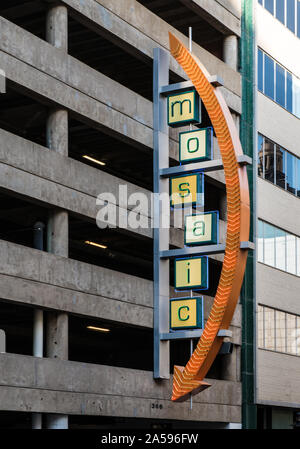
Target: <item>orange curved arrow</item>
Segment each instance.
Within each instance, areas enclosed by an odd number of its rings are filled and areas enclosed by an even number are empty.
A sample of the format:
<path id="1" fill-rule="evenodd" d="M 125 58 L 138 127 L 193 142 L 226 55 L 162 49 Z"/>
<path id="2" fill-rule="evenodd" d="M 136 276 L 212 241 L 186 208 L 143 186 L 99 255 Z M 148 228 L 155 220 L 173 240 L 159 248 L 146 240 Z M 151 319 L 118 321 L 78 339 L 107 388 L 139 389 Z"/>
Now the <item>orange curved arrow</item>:
<path id="1" fill-rule="evenodd" d="M 245 270 L 248 250 L 240 250 L 240 242 L 249 240 L 250 215 L 249 200 L 249 191 L 246 167 L 241 167 L 237 162 L 237 157 L 243 154 L 241 145 L 236 128 L 229 110 L 221 93 L 220 88 L 212 86 L 208 79 L 210 75 L 195 56 L 188 51 L 185 47 L 173 34 L 169 32 L 170 47 L 171 53 L 184 70 L 194 85 L 208 113 L 217 137 L 223 162 L 227 196 L 227 230 L 225 254 L 219 283 L 212 308 L 201 337 L 193 354 L 185 367 L 174 366 L 172 401 L 183 401 L 187 399 L 190 393 L 195 394 L 210 386 L 203 380 L 220 349 L 223 339 L 217 336 L 219 330 L 229 328 L 239 296 Z"/>

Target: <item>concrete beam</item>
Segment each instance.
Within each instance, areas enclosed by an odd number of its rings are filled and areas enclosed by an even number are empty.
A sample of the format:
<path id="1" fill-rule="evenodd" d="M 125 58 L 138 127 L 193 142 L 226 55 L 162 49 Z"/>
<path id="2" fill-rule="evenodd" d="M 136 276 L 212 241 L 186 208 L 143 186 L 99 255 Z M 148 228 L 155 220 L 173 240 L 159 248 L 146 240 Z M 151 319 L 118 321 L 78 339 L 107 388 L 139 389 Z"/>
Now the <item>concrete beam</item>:
<path id="1" fill-rule="evenodd" d="M 108 32 L 114 37 L 119 39 L 124 42 L 133 49 L 149 58 L 153 59 L 153 48 L 157 47 L 161 47 L 169 50 L 168 31 L 174 32 L 188 47 L 188 38 L 140 4 L 134 0 L 126 0 L 126 3 L 118 0 L 87 0 L 83 2 L 79 0 L 62 0 L 62 2 L 68 5 L 74 10 Z M 226 88 L 235 94 L 241 96 L 241 78 L 239 73 L 234 71 L 223 62 L 197 44 L 193 42 L 193 51 L 211 74 L 217 74 L 223 78 Z M 186 76 L 183 71 L 174 60 L 171 60 L 171 70 L 186 79 Z M 106 38 L 110 38 L 109 33 Z"/>
<path id="2" fill-rule="evenodd" d="M 0 171 L 7 173 L 8 177 L 0 179 L 0 186 L 8 190 L 25 195 L 38 201 L 71 211 L 94 220 L 100 207 L 96 205 L 96 199 L 99 194 L 105 192 L 113 193 L 119 207 L 119 185 L 127 184 L 128 196 L 137 192 L 145 194 L 150 205 L 151 193 L 147 190 L 126 182 L 114 176 L 72 159 L 15 135 L 0 129 Z M 170 233 L 171 244 L 179 247 L 183 246 L 183 230 L 171 228 Z M 152 238 L 152 229 L 133 229 L 132 232 Z M 225 242 L 226 224 L 221 220 L 220 225 L 220 242 Z M 223 172 L 216 172 L 212 175 L 221 182 L 224 177 Z"/>
<path id="3" fill-rule="evenodd" d="M 32 357 L 12 354 L 0 354 L 0 407 L 4 410 L 19 410 L 39 412 L 113 416 L 142 417 L 168 419 L 215 421 L 227 421 L 240 422 L 241 404 L 241 383 L 235 382 L 212 380 L 212 387 L 194 397 L 192 411 L 189 402 L 177 404 L 172 403 L 170 399 L 172 384 L 172 380 L 158 383 L 154 381 L 152 372 L 99 365 L 49 359 L 40 359 Z M 163 407 L 153 408 L 151 404 L 157 404 Z"/>
<path id="4" fill-rule="evenodd" d="M 123 183 L 119 179 L 104 173 L 99 176 L 99 170 L 63 156 L 55 152 L 1 130 L 0 135 L 0 160 L 5 162 L 0 162 L 0 170 L 1 176 L 0 187 L 19 194 L 46 206 L 52 205 L 80 215 L 94 221 L 100 206 L 96 206 L 96 196 L 102 192 L 110 192 L 109 188 L 116 184 L 112 190 L 117 192 L 118 182 Z M 150 217 L 148 229 L 138 228 L 129 231 L 146 237 L 152 238 L 152 230 L 150 226 Z M 144 190 L 129 184 L 128 192 Z M 94 179 L 94 184 L 90 181 Z"/>
<path id="5" fill-rule="evenodd" d="M 216 0 L 180 0 L 184 5 L 212 25 L 216 29 L 225 35 L 234 33 L 235 35 L 240 36 L 241 34 L 241 24 L 240 15 L 238 16 L 228 9 L 226 7 L 226 2 L 223 1 L 222 4 Z"/>
<path id="6" fill-rule="evenodd" d="M 26 304 L 44 309 L 61 311 L 125 323 L 149 328 L 153 327 L 153 285 L 151 281 L 70 259 L 0 240 L 0 250 L 3 256 L 0 261 L 1 298 L 10 301 L 21 304 Z M 241 311 L 239 305 L 235 312 L 230 329 L 234 333 L 231 340 L 234 344 L 241 345 Z M 214 299 L 204 295 L 204 316 L 207 320 Z M 170 286 L 170 297 L 183 296 L 176 292 Z"/>
<path id="7" fill-rule="evenodd" d="M 52 103 L 56 101 L 58 107 L 65 107 L 74 112 L 81 114 L 86 121 L 93 120 L 103 130 L 102 125 L 106 127 L 106 132 L 116 133 L 124 139 L 133 139 L 134 143 L 140 144 L 144 147 L 152 148 L 153 144 L 152 134 L 153 120 L 152 102 L 144 98 L 118 83 L 71 57 L 66 55 L 62 49 L 58 49 L 5 19 L 0 16 L 0 27 L 12 39 L 0 41 L 0 49 L 39 71 L 23 66 L 18 70 L 13 66 L 19 62 L 9 58 L 7 62 L 12 68 L 10 72 L 13 77 L 6 77 L 32 91 L 33 95 L 37 93 Z M 228 104 L 237 112 L 241 113 L 241 102 L 239 96 L 231 94 L 227 88 L 221 88 Z M 178 160 L 178 130 L 170 129 L 170 156 Z M 46 85 L 51 91 L 51 97 L 47 90 Z M 78 90 L 83 95 L 78 97 Z M 116 93 L 112 98 L 111 94 L 112 91 Z M 16 76 L 16 72 L 20 72 L 20 76 Z M 28 48 L 35 50 L 28 52 Z M 54 79 L 59 81 L 56 85 Z M 67 90 L 63 85 L 68 85 Z M 136 122 L 136 130 L 133 126 Z M 80 101 L 75 101 L 77 97 Z"/>

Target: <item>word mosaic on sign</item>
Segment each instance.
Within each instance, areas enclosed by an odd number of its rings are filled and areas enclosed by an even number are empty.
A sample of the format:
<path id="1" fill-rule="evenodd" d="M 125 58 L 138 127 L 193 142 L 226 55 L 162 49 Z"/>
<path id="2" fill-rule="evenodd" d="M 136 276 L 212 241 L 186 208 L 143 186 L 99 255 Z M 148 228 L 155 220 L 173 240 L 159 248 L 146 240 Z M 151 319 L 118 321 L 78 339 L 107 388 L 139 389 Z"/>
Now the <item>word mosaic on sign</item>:
<path id="1" fill-rule="evenodd" d="M 155 198 L 153 210 L 154 223 L 153 240 L 153 259 L 154 263 L 153 282 L 154 318 L 154 365 L 153 378 L 158 379 L 170 379 L 170 341 L 190 339 L 191 357 L 185 366 L 174 365 L 172 401 L 182 402 L 211 386 L 204 380 L 223 343 L 223 338 L 231 335 L 229 328 L 238 300 L 246 267 L 248 250 L 255 248 L 249 240 L 250 220 L 250 204 L 247 168 L 253 162 L 243 151 L 235 124 L 221 91 L 222 81 L 218 75 L 211 75 L 192 52 L 191 45 L 188 50 L 174 34 L 169 33 L 170 52 L 160 48 L 154 49 L 153 80 L 153 146 L 154 150 L 153 167 L 153 183 Z M 215 210 L 205 211 L 205 197 L 204 172 L 224 170 L 227 200 L 227 224 L 225 244 L 219 244 L 219 212 Z M 210 289 L 210 267 L 208 255 L 224 253 L 224 259 L 214 299 L 205 326 L 203 311 L 204 302 L 200 292 Z M 161 225 L 164 220 L 169 222 L 171 208 L 174 228 L 181 228 L 178 218 L 184 216 L 184 248 L 170 249 L 170 228 Z M 170 153 L 169 127 L 175 128 L 186 127 L 178 132 L 179 148 L 179 166 L 169 166 Z M 188 81 L 173 84 L 169 84 L 170 54 L 187 74 Z M 169 288 L 170 266 L 174 268 L 174 286 L 177 297 L 170 298 Z M 218 142 L 221 160 L 213 160 L 213 131 Z M 204 109 L 211 122 L 211 127 L 204 127 L 201 114 Z M 196 348 L 192 343 L 194 338 L 199 338 Z M 164 201 L 157 200 L 163 194 Z"/>
<path id="2" fill-rule="evenodd" d="M 208 256 L 188 257 L 174 260 L 174 285 L 176 291 L 207 290 L 209 286 L 209 277 Z M 180 164 L 186 164 L 203 161 L 212 160 L 213 129 L 209 127 L 202 129 L 195 129 L 179 133 L 179 158 Z M 204 205 L 204 174 L 199 172 L 186 175 L 182 175 L 170 177 L 170 185 L 171 207 L 176 208 L 186 206 L 199 207 Z M 218 244 L 218 225 L 219 215 L 217 211 L 201 213 L 197 212 L 185 217 L 184 240 L 186 246 L 192 246 L 214 244 Z M 199 124 L 200 119 L 201 104 L 199 96 L 195 89 L 184 92 L 169 94 L 167 99 L 168 117 L 168 125 L 174 127 L 185 126 L 189 124 Z M 190 297 L 186 298 L 170 298 L 170 331 L 195 328 L 203 329 L 203 297 Z"/>

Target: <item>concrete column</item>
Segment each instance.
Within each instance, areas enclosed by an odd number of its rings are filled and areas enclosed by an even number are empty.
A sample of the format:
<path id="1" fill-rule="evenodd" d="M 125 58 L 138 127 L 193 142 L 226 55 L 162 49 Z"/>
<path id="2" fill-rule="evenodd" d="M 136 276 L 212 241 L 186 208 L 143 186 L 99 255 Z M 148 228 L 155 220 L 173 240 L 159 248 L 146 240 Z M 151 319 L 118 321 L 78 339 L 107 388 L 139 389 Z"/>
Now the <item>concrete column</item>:
<path id="1" fill-rule="evenodd" d="M 235 345 L 234 344 L 232 352 L 233 353 L 222 356 L 222 380 L 233 381 L 237 382 L 237 376 L 239 367 L 237 365 L 238 360 L 237 359 L 237 346 Z"/>
<path id="2" fill-rule="evenodd" d="M 53 414 L 47 414 L 46 419 L 46 427 L 49 429 L 68 429 L 68 417 L 67 415 Z"/>
<path id="3" fill-rule="evenodd" d="M 47 316 L 47 334 L 46 349 L 47 357 L 52 358 L 56 358 L 64 360 L 68 360 L 68 316 L 66 313 L 54 312 L 50 312 Z"/>
<path id="4" fill-rule="evenodd" d="M 53 109 L 50 113 L 48 117 L 46 131 L 46 136 L 47 144 L 48 148 L 52 149 L 65 156 L 68 156 L 68 112 L 65 110 L 57 109 Z"/>
<path id="5" fill-rule="evenodd" d="M 223 43 L 223 58 L 224 62 L 232 68 L 232 69 L 237 70 L 238 66 L 238 41 L 237 36 L 233 35 L 231 35 L 225 37 Z"/>
<path id="6" fill-rule="evenodd" d="M 50 8 L 48 12 L 46 22 L 46 41 L 50 43 L 54 46 L 62 49 L 68 51 L 68 14 L 67 7 L 62 5 L 58 5 Z"/>
<path id="7" fill-rule="evenodd" d="M 44 315 L 43 310 L 39 309 L 34 309 L 33 326 L 33 357 L 43 357 L 43 346 L 44 332 L 43 328 L 44 324 Z M 43 251 L 44 249 L 44 231 L 45 225 L 41 222 L 35 222 L 34 227 L 33 244 L 34 248 Z M 42 413 L 32 413 L 32 429 L 42 429 Z"/>
<path id="8" fill-rule="evenodd" d="M 68 360 L 68 316 L 66 313 L 54 312 L 47 312 L 47 319 L 46 351 L 47 357 Z M 50 211 L 47 227 L 47 251 L 60 256 L 68 257 L 68 213 L 59 209 Z M 68 156 L 68 111 L 60 109 L 53 109 L 48 116 L 46 133 L 47 147 L 65 156 Z M 68 12 L 65 6 L 58 5 L 51 8 L 48 12 L 46 26 L 46 39 L 50 44 L 67 52 L 68 50 Z M 57 414 L 47 414 L 46 419 L 46 427 L 53 429 L 64 429 L 68 428 L 68 416 Z"/>
<path id="9" fill-rule="evenodd" d="M 6 351 L 6 335 L 4 330 L 2 329 L 0 329 L 0 353 L 5 353 Z"/>

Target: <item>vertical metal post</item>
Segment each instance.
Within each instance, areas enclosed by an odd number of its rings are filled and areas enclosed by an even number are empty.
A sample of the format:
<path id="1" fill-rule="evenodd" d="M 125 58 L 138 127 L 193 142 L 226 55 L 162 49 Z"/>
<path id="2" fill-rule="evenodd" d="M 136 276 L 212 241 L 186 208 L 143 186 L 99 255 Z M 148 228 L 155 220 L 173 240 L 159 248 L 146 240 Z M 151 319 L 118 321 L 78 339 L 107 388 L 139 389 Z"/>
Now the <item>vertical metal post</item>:
<path id="1" fill-rule="evenodd" d="M 34 309 L 33 328 L 33 357 L 43 357 L 43 333 L 44 315 L 42 309 Z M 44 242 L 43 244 L 44 236 L 44 231 L 45 225 L 41 222 L 36 222 L 34 226 L 33 243 L 34 248 L 40 250 L 44 250 Z M 32 429 L 42 429 L 42 413 L 32 413 Z"/>
<path id="2" fill-rule="evenodd" d="M 165 227 L 161 227 L 162 217 L 163 213 L 170 223 L 170 210 L 162 210 L 162 203 L 157 196 L 160 194 L 169 195 L 169 182 L 167 178 L 160 178 L 160 169 L 169 167 L 169 131 L 167 117 L 167 99 L 160 95 L 160 87 L 169 84 L 169 66 L 170 56 L 168 52 L 160 48 L 154 48 L 154 55 L 153 80 L 153 99 L 154 115 L 153 119 L 154 127 L 154 143 L 153 166 L 154 183 L 153 187 L 154 193 L 154 203 L 153 207 L 154 221 L 154 228 L 153 232 L 154 244 L 154 356 L 154 378 L 159 379 L 166 379 L 170 378 L 170 366 L 169 341 L 160 341 L 160 333 L 169 331 L 169 259 L 161 260 L 159 254 L 160 250 L 169 250 L 169 228 Z"/>

